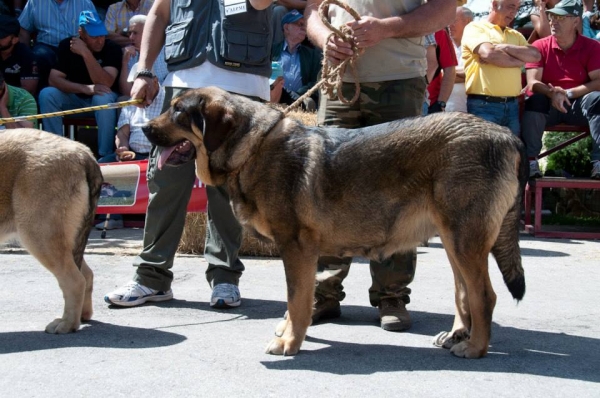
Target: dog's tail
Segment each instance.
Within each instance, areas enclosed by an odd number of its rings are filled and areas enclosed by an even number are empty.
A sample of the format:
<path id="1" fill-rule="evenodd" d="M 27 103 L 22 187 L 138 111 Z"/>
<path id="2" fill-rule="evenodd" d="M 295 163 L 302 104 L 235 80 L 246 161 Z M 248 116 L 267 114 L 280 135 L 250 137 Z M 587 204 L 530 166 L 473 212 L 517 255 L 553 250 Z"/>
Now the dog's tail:
<path id="1" fill-rule="evenodd" d="M 520 141 L 515 140 L 515 145 L 518 150 L 519 156 L 514 167 L 519 184 L 519 188 L 512 207 L 508 212 L 504 219 L 497 239 L 491 251 L 497 262 L 506 284 L 513 297 L 517 300 L 521 300 L 525 293 L 525 283 L 524 270 L 522 266 L 520 249 L 519 244 L 519 233 L 521 212 L 523 207 L 523 203 L 525 188 L 529 174 L 529 164 L 524 147 Z"/>
<path id="2" fill-rule="evenodd" d="M 97 206 L 100 195 L 103 178 L 100 167 L 90 151 L 89 156 L 86 152 L 82 154 L 83 159 L 82 166 L 84 168 L 85 172 L 89 195 L 88 200 L 89 207 L 82 221 L 82 225 L 80 227 L 80 232 L 77 238 L 73 253 L 74 259 L 76 264 L 80 269 L 83 258 L 83 255 L 93 223 Z"/>

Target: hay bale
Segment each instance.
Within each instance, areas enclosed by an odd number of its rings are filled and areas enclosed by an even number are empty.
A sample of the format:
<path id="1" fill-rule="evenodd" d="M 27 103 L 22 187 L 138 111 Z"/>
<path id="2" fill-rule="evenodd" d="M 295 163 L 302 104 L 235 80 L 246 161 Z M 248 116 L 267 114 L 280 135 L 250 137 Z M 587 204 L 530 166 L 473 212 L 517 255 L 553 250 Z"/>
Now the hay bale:
<path id="1" fill-rule="evenodd" d="M 186 216 L 186 222 L 181 240 L 178 249 L 178 253 L 191 254 L 203 254 L 205 240 L 207 219 L 205 213 L 188 213 Z M 267 257 L 275 257 L 279 256 L 278 250 L 274 244 L 264 242 L 251 235 L 244 229 L 243 236 L 242 246 L 239 254 L 244 256 Z"/>
<path id="2" fill-rule="evenodd" d="M 178 253 L 191 254 L 203 254 L 204 248 L 206 229 L 206 213 L 187 213 L 184 231 L 178 249 Z M 278 250 L 274 244 L 269 244 L 259 240 L 244 230 L 242 246 L 240 250 L 240 255 L 262 257 L 274 257 L 279 256 Z M 307 125 L 316 125 L 316 113 L 310 113 L 299 110 L 294 110 L 287 115 Z"/>

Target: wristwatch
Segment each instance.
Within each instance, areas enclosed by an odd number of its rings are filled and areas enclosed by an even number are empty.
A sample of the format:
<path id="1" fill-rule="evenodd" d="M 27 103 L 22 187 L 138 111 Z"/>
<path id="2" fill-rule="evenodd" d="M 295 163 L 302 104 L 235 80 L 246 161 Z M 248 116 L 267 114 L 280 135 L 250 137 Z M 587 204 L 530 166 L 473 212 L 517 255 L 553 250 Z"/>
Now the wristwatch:
<path id="1" fill-rule="evenodd" d="M 446 102 L 442 101 L 437 101 L 437 105 L 438 103 L 440 107 L 444 109 L 446 108 Z"/>
<path id="2" fill-rule="evenodd" d="M 568 99 L 572 99 L 574 95 L 574 94 L 571 89 L 567 89 L 566 91 L 566 95 Z"/>
<path id="3" fill-rule="evenodd" d="M 146 69 L 142 69 L 138 71 L 137 72 L 135 75 L 135 79 L 137 79 L 139 77 L 146 77 L 151 79 L 155 77 L 154 73 L 150 70 Z"/>

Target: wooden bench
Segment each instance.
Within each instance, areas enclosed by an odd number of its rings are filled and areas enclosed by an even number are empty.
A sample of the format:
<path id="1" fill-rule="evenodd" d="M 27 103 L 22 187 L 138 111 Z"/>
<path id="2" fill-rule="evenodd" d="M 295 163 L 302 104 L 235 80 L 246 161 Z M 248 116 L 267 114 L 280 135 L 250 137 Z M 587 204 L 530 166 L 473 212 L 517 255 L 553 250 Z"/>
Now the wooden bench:
<path id="1" fill-rule="evenodd" d="M 524 223 L 525 230 L 534 236 L 541 237 L 545 237 L 575 239 L 600 239 L 600 232 L 567 231 L 551 230 L 547 227 L 542 230 L 542 212 L 543 192 L 544 188 L 590 189 L 600 189 L 600 180 L 595 180 L 588 178 L 569 179 L 561 177 L 545 177 L 536 179 L 530 179 L 525 189 L 524 212 Z M 568 146 L 590 135 L 589 126 L 556 125 L 547 127 L 545 131 L 560 132 L 578 132 L 578 135 L 563 142 L 541 153 L 537 158 L 543 158 Z M 533 225 L 531 222 L 531 216 L 532 204 L 533 202 L 534 220 Z"/>

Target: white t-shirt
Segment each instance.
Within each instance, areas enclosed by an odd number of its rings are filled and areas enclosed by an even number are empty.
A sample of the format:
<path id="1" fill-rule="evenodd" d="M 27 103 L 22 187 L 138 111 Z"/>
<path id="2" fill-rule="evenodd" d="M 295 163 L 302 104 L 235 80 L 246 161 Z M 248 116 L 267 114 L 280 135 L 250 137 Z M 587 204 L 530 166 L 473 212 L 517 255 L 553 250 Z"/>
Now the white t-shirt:
<path id="1" fill-rule="evenodd" d="M 198 88 L 210 86 L 216 86 L 227 91 L 248 96 L 256 96 L 266 101 L 270 101 L 270 95 L 269 78 L 257 75 L 230 71 L 216 66 L 205 60 L 201 65 L 188 69 L 171 72 L 168 74 L 163 83 L 164 86 L 185 88 Z"/>

